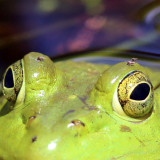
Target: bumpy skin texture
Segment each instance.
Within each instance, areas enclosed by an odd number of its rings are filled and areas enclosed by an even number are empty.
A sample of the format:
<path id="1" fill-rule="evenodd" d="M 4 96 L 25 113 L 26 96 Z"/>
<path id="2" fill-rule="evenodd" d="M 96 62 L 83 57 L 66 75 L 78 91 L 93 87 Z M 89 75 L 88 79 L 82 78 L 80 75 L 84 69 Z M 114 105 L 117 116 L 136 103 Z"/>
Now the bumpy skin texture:
<path id="1" fill-rule="evenodd" d="M 96 160 L 113 159 L 143 159 L 159 159 L 160 151 L 160 105 L 159 101 L 160 93 L 160 86 L 159 73 L 141 66 L 137 64 L 129 65 L 125 62 L 113 66 L 92 64 L 83 62 L 73 62 L 69 61 L 59 62 L 54 64 L 49 58 L 39 53 L 32 52 L 24 57 L 23 62 L 23 84 L 16 101 L 13 105 L 9 102 L 1 94 L 0 101 L 0 160 L 45 160 L 74 160 L 76 159 L 81 160 L 92 159 Z M 119 84 L 127 74 L 136 70 L 143 72 L 150 80 L 153 86 L 154 97 L 152 101 L 152 107 L 149 113 L 143 117 L 137 118 L 130 117 L 125 114 L 120 104 L 116 102 L 116 94 Z"/>

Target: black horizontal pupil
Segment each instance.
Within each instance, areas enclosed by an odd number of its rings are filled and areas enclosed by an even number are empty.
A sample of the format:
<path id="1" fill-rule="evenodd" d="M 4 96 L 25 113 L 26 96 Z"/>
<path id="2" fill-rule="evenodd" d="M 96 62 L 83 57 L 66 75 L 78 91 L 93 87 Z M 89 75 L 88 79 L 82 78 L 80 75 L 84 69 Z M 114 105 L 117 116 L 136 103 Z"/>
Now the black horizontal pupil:
<path id="1" fill-rule="evenodd" d="M 5 79 L 5 87 L 8 88 L 13 88 L 14 86 L 13 76 L 11 68 L 9 68 L 6 74 Z"/>
<path id="2" fill-rule="evenodd" d="M 149 85 L 145 83 L 142 83 L 137 86 L 135 88 L 131 94 L 130 97 L 130 99 L 137 100 L 142 100 L 146 99 L 146 98 L 148 95 L 150 91 L 150 89 Z"/>

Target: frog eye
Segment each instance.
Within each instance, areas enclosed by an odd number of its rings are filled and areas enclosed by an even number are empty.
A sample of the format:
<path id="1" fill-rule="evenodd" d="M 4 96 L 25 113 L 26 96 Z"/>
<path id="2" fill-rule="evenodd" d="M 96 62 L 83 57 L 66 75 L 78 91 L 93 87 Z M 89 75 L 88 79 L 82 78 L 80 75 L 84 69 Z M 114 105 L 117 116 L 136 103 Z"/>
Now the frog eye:
<path id="1" fill-rule="evenodd" d="M 19 92 L 21 88 L 23 80 L 23 74 L 22 63 L 20 59 L 19 61 L 18 61 L 11 65 L 7 68 L 5 74 L 4 73 L 3 84 L 3 90 L 4 96 L 9 100 L 7 101 L 14 102 L 15 102 L 17 98 Z"/>
<path id="2" fill-rule="evenodd" d="M 119 84 L 117 92 L 119 102 L 124 112 L 129 116 L 137 118 L 142 117 L 146 115 L 150 112 L 152 108 L 153 98 L 153 88 L 151 83 L 147 76 L 143 73 L 138 71 L 134 71 L 126 76 L 124 78 Z"/>

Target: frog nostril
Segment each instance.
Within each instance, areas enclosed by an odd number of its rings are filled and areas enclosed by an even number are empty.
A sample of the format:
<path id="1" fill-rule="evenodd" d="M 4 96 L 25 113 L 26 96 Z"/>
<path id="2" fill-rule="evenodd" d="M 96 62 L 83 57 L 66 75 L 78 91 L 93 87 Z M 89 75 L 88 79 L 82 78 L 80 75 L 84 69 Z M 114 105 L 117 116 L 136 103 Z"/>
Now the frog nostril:
<path id="1" fill-rule="evenodd" d="M 69 127 L 75 126 L 80 127 L 80 126 L 85 127 L 85 125 L 82 121 L 75 119 L 76 120 L 72 120 L 70 124 L 69 122 L 68 128 Z"/>
<path id="2" fill-rule="evenodd" d="M 37 116 L 33 116 L 29 117 L 27 124 L 27 127 L 29 127 L 33 121 L 36 117 Z"/>
<path id="3" fill-rule="evenodd" d="M 82 121 L 78 120 L 74 120 L 70 123 L 72 123 L 77 126 L 81 126 L 80 125 L 84 127 L 85 125 Z"/>

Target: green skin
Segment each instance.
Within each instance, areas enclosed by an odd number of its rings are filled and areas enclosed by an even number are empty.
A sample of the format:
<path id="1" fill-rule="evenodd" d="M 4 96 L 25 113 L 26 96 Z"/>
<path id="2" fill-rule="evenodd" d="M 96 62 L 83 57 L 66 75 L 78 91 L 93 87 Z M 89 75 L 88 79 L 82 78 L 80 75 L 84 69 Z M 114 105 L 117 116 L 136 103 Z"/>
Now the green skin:
<path id="1" fill-rule="evenodd" d="M 9 95 L 1 95 L 0 100 L 0 160 L 49 160 L 72 160 L 79 159 L 77 160 L 95 159 L 93 160 L 133 159 L 137 160 L 139 157 L 143 160 L 150 159 L 158 159 L 160 154 L 160 103 L 159 99 L 160 95 L 160 81 L 159 76 L 160 72 L 154 71 L 148 68 L 145 68 L 136 63 L 128 66 L 126 62 L 117 64 L 113 66 L 87 63 L 83 62 L 77 62 L 67 61 L 54 63 L 46 56 L 39 53 L 32 52 L 24 57 L 22 62 L 23 70 L 23 81 L 22 86 L 14 102 L 9 102 L 4 98 Z M 117 100 L 116 95 L 119 84 L 127 74 L 134 71 L 141 71 L 149 78 L 153 86 L 153 90 L 149 92 L 154 92 L 154 97 L 151 102 L 152 105 L 147 113 L 135 118 L 126 114 Z"/>

